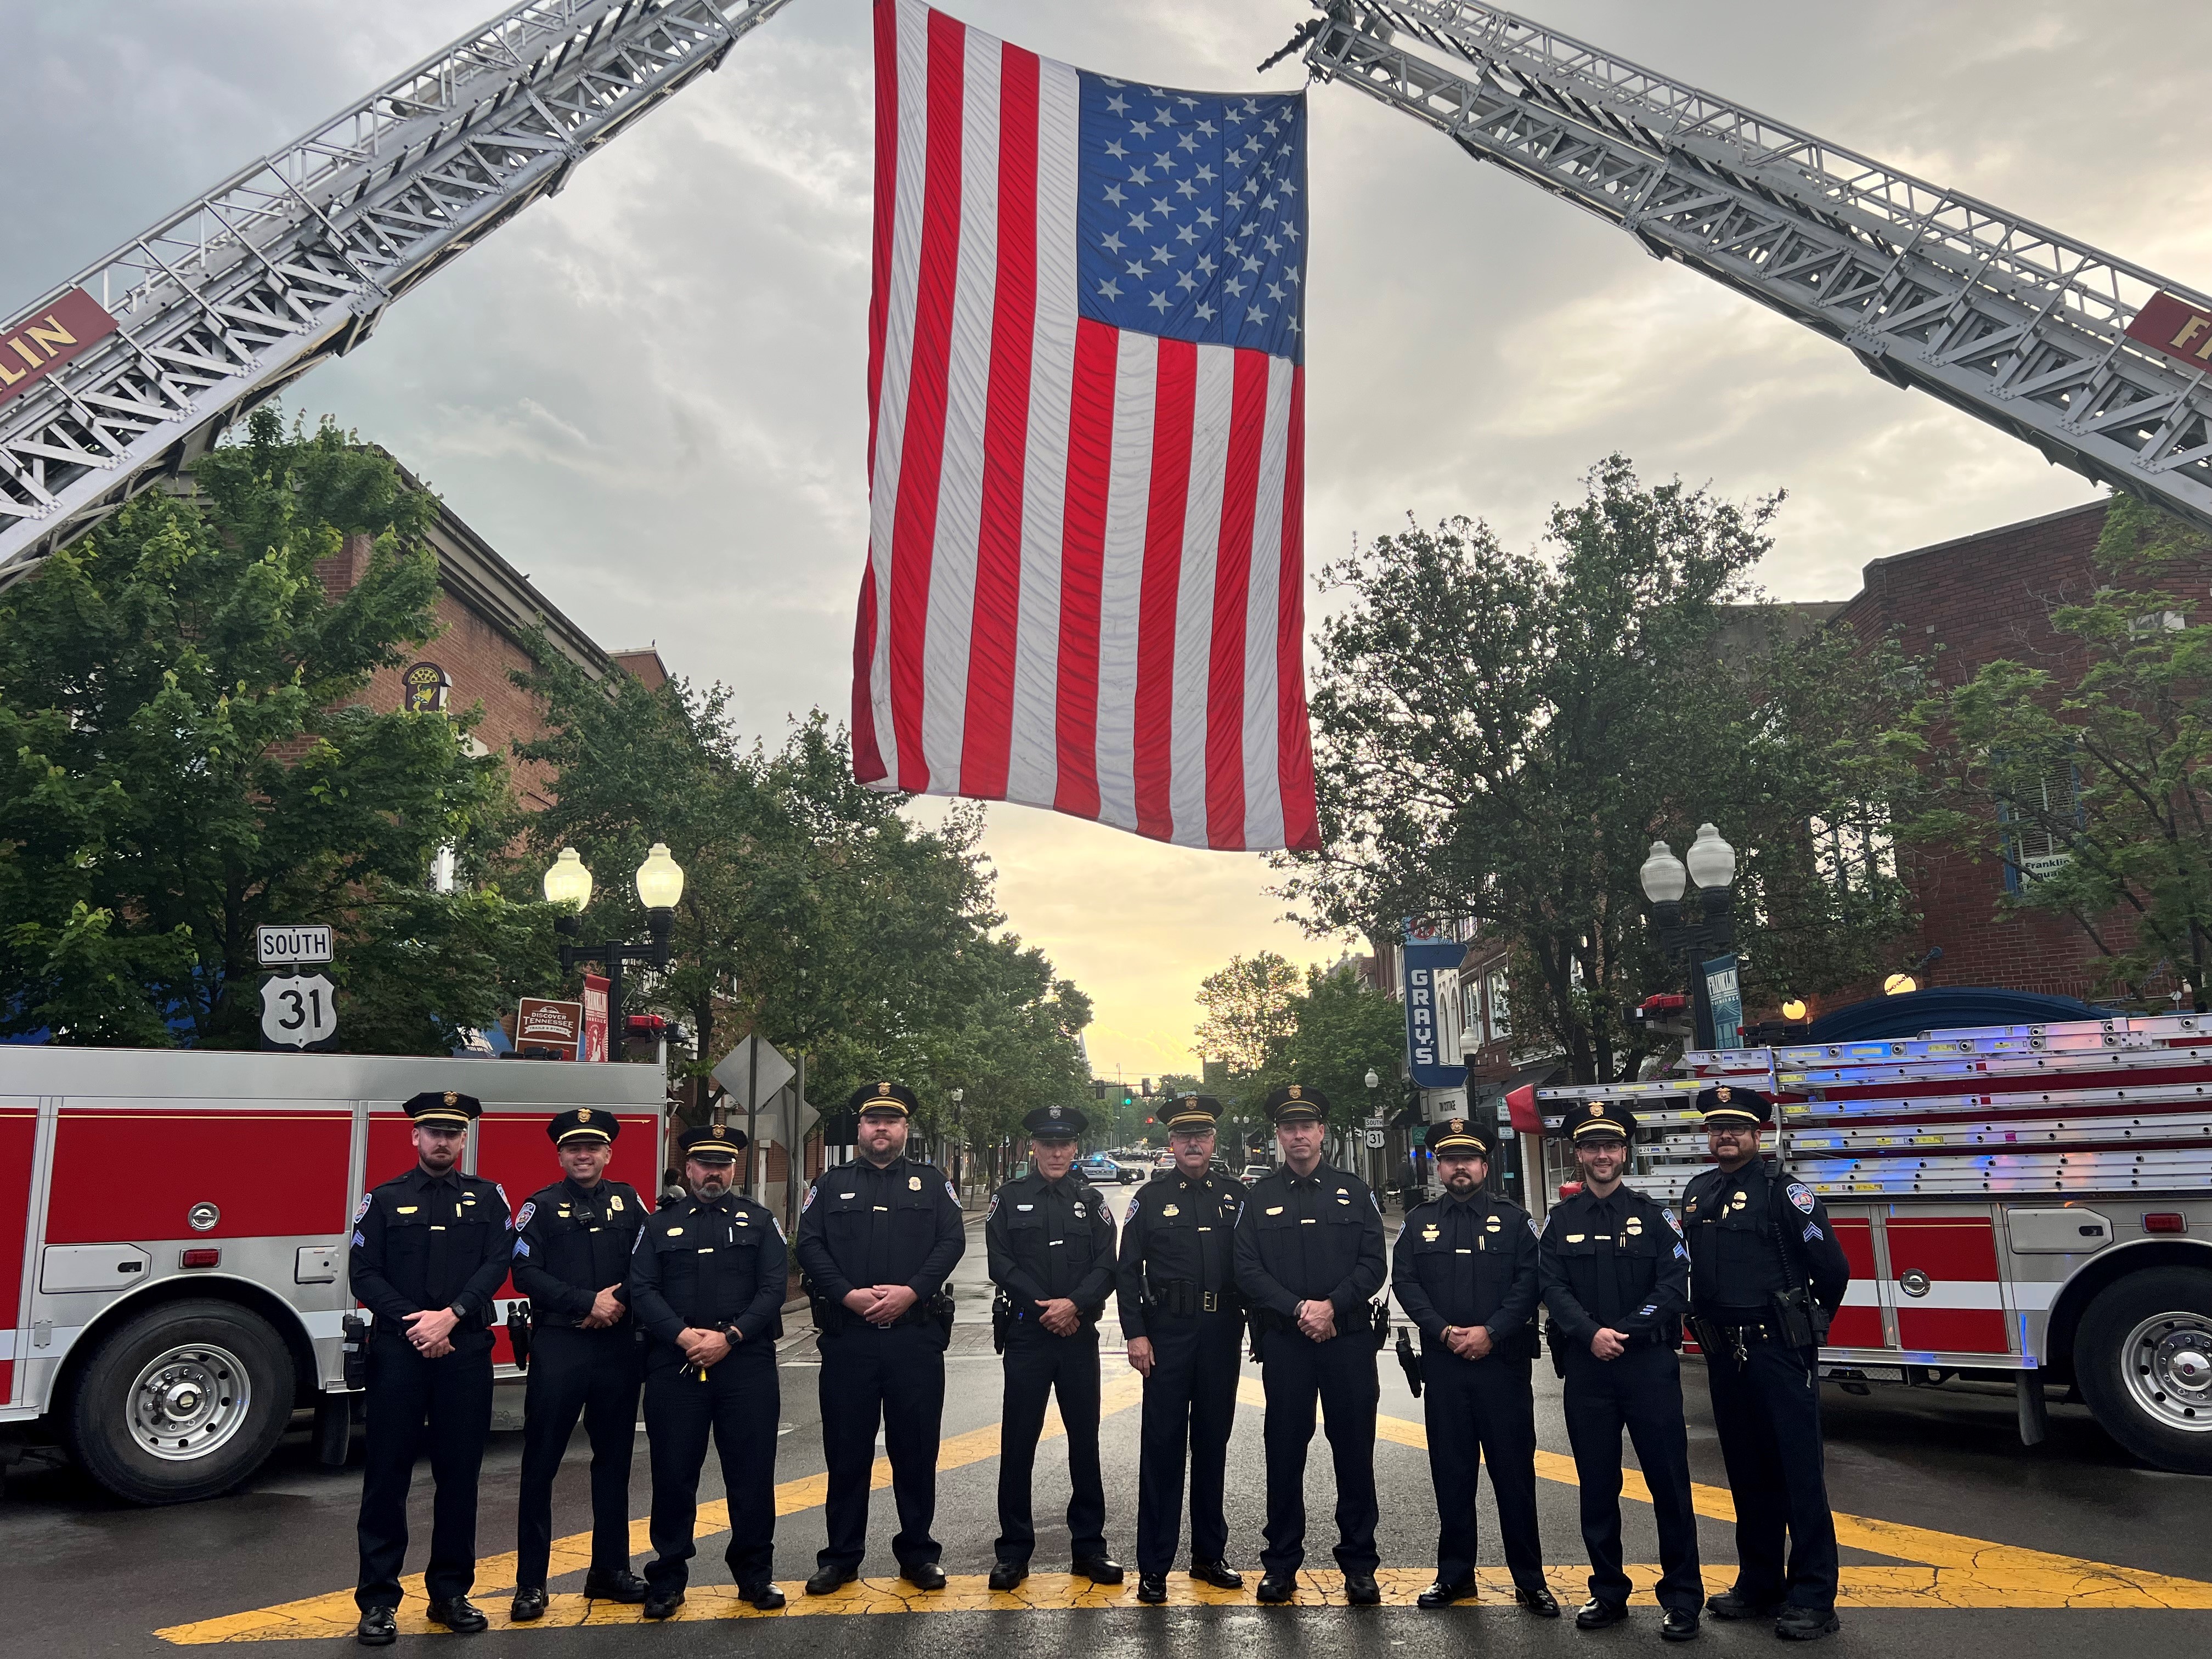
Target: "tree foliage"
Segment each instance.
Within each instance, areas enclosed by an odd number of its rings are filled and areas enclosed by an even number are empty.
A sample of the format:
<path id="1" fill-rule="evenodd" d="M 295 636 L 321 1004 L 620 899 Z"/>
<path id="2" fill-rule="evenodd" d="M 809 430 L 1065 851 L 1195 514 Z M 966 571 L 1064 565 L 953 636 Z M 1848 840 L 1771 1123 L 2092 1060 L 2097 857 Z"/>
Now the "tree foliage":
<path id="1" fill-rule="evenodd" d="M 358 1051 L 447 1052 L 463 1029 L 485 1025 L 546 963 L 549 917 L 490 891 L 432 892 L 425 883 L 434 854 L 453 846 L 466 875 L 493 865 L 513 827 L 503 763 L 466 755 L 461 741 L 475 718 L 376 711 L 356 702 L 371 674 L 435 634 L 436 561 L 422 538 L 435 502 L 333 427 L 289 431 L 265 409 L 252 416 L 245 439 L 198 461 L 190 496 L 149 491 L 0 598 L 0 1031 L 71 1042 L 244 1047 L 258 1042 L 257 924 L 325 921 L 335 927 L 342 1047 Z M 354 535 L 374 542 L 362 580 L 333 600 L 317 570 Z"/>
<path id="2" fill-rule="evenodd" d="M 1382 1080 L 1382 1101 L 1395 1109 L 1405 1036 L 1403 1010 L 1395 999 L 1373 988 L 1347 969 L 1308 968 L 1301 979 L 1294 966 L 1278 953 L 1262 951 L 1248 958 L 1238 956 L 1202 981 L 1198 999 L 1207 1015 L 1197 1030 L 1200 1051 L 1230 1062 L 1223 1136 L 1265 1126 L 1261 1104 L 1274 1089 L 1293 1082 L 1320 1090 L 1331 1103 L 1331 1121 L 1340 1127 L 1356 1124 L 1367 1115 L 1371 1097 L 1364 1080 L 1371 1068 Z"/>
<path id="3" fill-rule="evenodd" d="M 1296 967 L 1279 953 L 1261 950 L 1249 958 L 1240 956 L 1202 980 L 1196 997 L 1205 1014 L 1195 1031 L 1200 1054 L 1225 1060 L 1232 1074 L 1251 1073 L 1261 1069 L 1285 1046 L 1297 1030 L 1293 1006 L 1300 982 Z"/>
<path id="4" fill-rule="evenodd" d="M 2212 624 L 2197 620 L 2212 539 L 2152 506 L 2116 495 L 2094 556 L 2100 585 L 2079 602 L 2053 604 L 2048 620 L 2067 650 L 2060 668 L 2007 659 L 1984 664 L 1964 684 L 1933 690 L 1893 732 L 1892 747 L 1927 769 L 1936 793 L 1905 828 L 1911 836 L 2005 864 L 2013 878 L 2002 908 L 2066 917 L 2093 943 L 2098 988 L 2151 1005 L 2174 984 L 2205 1012 L 2212 947 L 2212 814 L 2208 814 L 2208 767 L 2212 767 Z"/>
<path id="5" fill-rule="evenodd" d="M 1751 579 L 1780 496 L 1740 506 L 1674 481 L 1647 487 L 1617 454 L 1592 469 L 1583 500 L 1553 507 L 1545 555 L 1510 553 L 1485 524 L 1462 517 L 1382 538 L 1323 575 L 1350 603 L 1322 625 L 1314 713 L 1323 849 L 1279 859 L 1310 930 L 1395 937 L 1403 919 L 1474 918 L 1515 943 L 1511 997 L 1519 1042 L 1555 1043 L 1578 1079 L 1631 1076 L 1648 1053 L 1623 1024 L 1623 1009 L 1679 978 L 1654 949 L 1637 875 L 1654 838 L 1683 848 L 1701 821 L 1714 821 L 1740 851 L 1736 902 L 1752 996 L 1813 993 L 1860 979 L 1886 961 L 1906 925 L 1905 896 L 1882 836 L 1897 763 L 1861 741 L 1905 705 L 1892 647 L 1793 629 L 1785 611 L 1757 605 Z"/>

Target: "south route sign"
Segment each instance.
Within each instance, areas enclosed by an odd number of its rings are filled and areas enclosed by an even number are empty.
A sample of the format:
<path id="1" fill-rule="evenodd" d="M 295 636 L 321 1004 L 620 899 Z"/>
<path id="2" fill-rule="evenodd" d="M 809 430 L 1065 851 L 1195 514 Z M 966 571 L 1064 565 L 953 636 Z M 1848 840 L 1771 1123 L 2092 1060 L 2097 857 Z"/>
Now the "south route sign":
<path id="1" fill-rule="evenodd" d="M 261 1029 L 265 1039 L 274 1047 L 304 1049 L 334 1038 L 338 1025 L 333 983 L 323 975 L 271 975 L 262 986 Z"/>

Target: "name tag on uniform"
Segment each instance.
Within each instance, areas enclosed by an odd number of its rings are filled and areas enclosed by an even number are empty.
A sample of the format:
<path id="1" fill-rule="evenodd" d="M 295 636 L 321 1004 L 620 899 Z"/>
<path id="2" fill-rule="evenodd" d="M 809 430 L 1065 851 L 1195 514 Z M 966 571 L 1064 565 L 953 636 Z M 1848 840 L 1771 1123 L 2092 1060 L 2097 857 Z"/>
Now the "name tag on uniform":
<path id="1" fill-rule="evenodd" d="M 1315 1218 L 1300 1218 L 1300 1224 L 1317 1224 Z"/>
<path id="2" fill-rule="evenodd" d="M 1463 1247 L 1455 1248 L 1455 1253 L 1463 1255 L 1474 1253 L 1471 1249 Z"/>
<path id="3" fill-rule="evenodd" d="M 684 1230 L 680 1226 L 672 1226 L 666 1229 L 666 1236 L 672 1237 L 679 1237 Z"/>
<path id="4" fill-rule="evenodd" d="M 1581 1233 L 1572 1233 L 1565 1236 L 1565 1241 L 1569 1243 L 1580 1243 L 1584 1241 L 1585 1235 Z"/>
<path id="5" fill-rule="evenodd" d="M 412 1214 L 416 1212 L 419 1206 L 411 1205 L 402 1206 L 396 1206 L 396 1213 L 402 1214 Z"/>
<path id="6" fill-rule="evenodd" d="M 1276 1206 L 1268 1207 L 1265 1213 L 1270 1216 L 1279 1215 L 1284 1212 L 1285 1206 Z"/>
<path id="7" fill-rule="evenodd" d="M 1032 1211 L 1035 1207 L 1034 1204 L 1018 1204 L 1015 1206 L 1018 1211 L 1025 1212 Z"/>
<path id="8" fill-rule="evenodd" d="M 856 1194 L 850 1192 L 844 1192 L 837 1194 L 841 1200 L 848 1200 L 855 1197 Z"/>

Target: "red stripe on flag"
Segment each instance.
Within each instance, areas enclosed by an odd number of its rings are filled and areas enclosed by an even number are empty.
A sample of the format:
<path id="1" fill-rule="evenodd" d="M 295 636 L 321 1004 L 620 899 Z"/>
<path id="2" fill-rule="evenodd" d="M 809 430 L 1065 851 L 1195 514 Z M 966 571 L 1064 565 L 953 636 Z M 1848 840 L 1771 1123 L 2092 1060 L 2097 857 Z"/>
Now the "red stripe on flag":
<path id="1" fill-rule="evenodd" d="M 1321 844 L 1316 814 L 1315 789 L 1307 707 L 1303 680 L 1303 418 L 1304 374 L 1302 364 L 1293 368 L 1287 431 L 1278 636 L 1278 751 L 1285 848 L 1295 850 L 1317 850 Z"/>
<path id="2" fill-rule="evenodd" d="M 1058 774 L 1054 810 L 1095 820 L 1101 806 L 1097 769 L 1097 717 L 1103 545 L 1112 456 L 1115 397 L 1119 349 L 1118 330 L 1083 317 L 1078 319 L 1064 504 L 1063 556 L 1057 667 L 1056 729 Z"/>
<path id="3" fill-rule="evenodd" d="M 868 784 L 887 775 L 877 738 L 871 689 L 878 610 L 875 579 L 872 558 L 863 569 L 854 641 L 851 744 L 855 780 Z"/>
<path id="4" fill-rule="evenodd" d="M 1269 360 L 1261 351 L 1236 350 L 1231 410 L 1217 561 L 1208 690 L 1206 758 L 1208 846 L 1217 848 L 1241 848 L 1244 844 L 1243 749 L 1247 611 L 1261 458 L 1265 432 Z"/>
<path id="5" fill-rule="evenodd" d="M 965 29 L 957 21 L 932 9 L 928 15 L 928 71 L 923 222 L 906 425 L 893 526 L 889 656 L 899 788 L 924 791 L 931 782 L 923 737 L 927 629 L 946 410 L 950 343 L 960 235 Z"/>
<path id="6" fill-rule="evenodd" d="M 1197 347 L 1193 343 L 1163 339 L 1158 342 L 1150 486 L 1139 606 L 1138 655 L 1133 726 L 1133 780 L 1138 833 L 1158 839 L 1170 839 L 1175 830 L 1171 795 L 1177 608 L 1189 484 L 1196 384 Z"/>
<path id="7" fill-rule="evenodd" d="M 1021 553 L 1036 297 L 1036 255 L 1039 61 L 1036 54 L 1008 46 L 1002 54 L 996 287 L 984 436 L 984 465 L 961 772 L 960 793 L 975 798 L 1003 799 L 1006 787 L 1020 600 Z"/>
<path id="8" fill-rule="evenodd" d="M 898 89 L 897 0 L 876 0 L 873 17 L 876 73 L 876 155 L 872 280 L 869 321 L 868 386 L 870 410 L 868 465 L 872 474 L 875 460 L 876 428 L 879 409 L 884 347 L 887 327 L 896 179 Z"/>

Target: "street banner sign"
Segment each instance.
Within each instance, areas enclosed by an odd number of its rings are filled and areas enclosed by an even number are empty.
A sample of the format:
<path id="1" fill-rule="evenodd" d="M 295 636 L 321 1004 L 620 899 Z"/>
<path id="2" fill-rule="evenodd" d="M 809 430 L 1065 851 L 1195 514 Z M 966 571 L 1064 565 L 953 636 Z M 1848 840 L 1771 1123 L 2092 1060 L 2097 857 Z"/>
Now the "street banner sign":
<path id="1" fill-rule="evenodd" d="M 331 928 L 325 925 L 263 925 L 256 927 L 257 963 L 264 966 L 329 963 L 333 959 Z"/>
<path id="2" fill-rule="evenodd" d="M 319 974 L 309 975 L 272 975 L 262 984 L 261 1029 L 265 1038 L 274 1046 L 304 1049 L 333 1038 L 338 1028 L 332 981 Z"/>
<path id="3" fill-rule="evenodd" d="M 1706 979 L 1708 1005 L 1713 1024 L 1713 1042 L 1716 1049 L 1731 1049 L 1743 1047 L 1741 1026 L 1743 1011 L 1737 957 L 1732 954 L 1703 962 L 1702 970 Z"/>
<path id="4" fill-rule="evenodd" d="M 520 1001 L 514 1040 L 516 1049 L 532 1058 L 553 1058 L 572 1061 L 576 1056 L 583 1020 L 583 1004 L 580 1001 L 523 998 Z"/>
<path id="5" fill-rule="evenodd" d="M 766 1041 L 754 1035 L 739 1042 L 713 1070 L 712 1075 L 728 1097 L 728 1104 L 735 1109 L 753 1110 L 762 1109 L 797 1075 L 793 1063 Z"/>
<path id="6" fill-rule="evenodd" d="M 603 1063 L 610 1060 L 609 1031 L 609 980 L 600 975 L 585 974 L 581 995 L 580 1060 Z"/>

